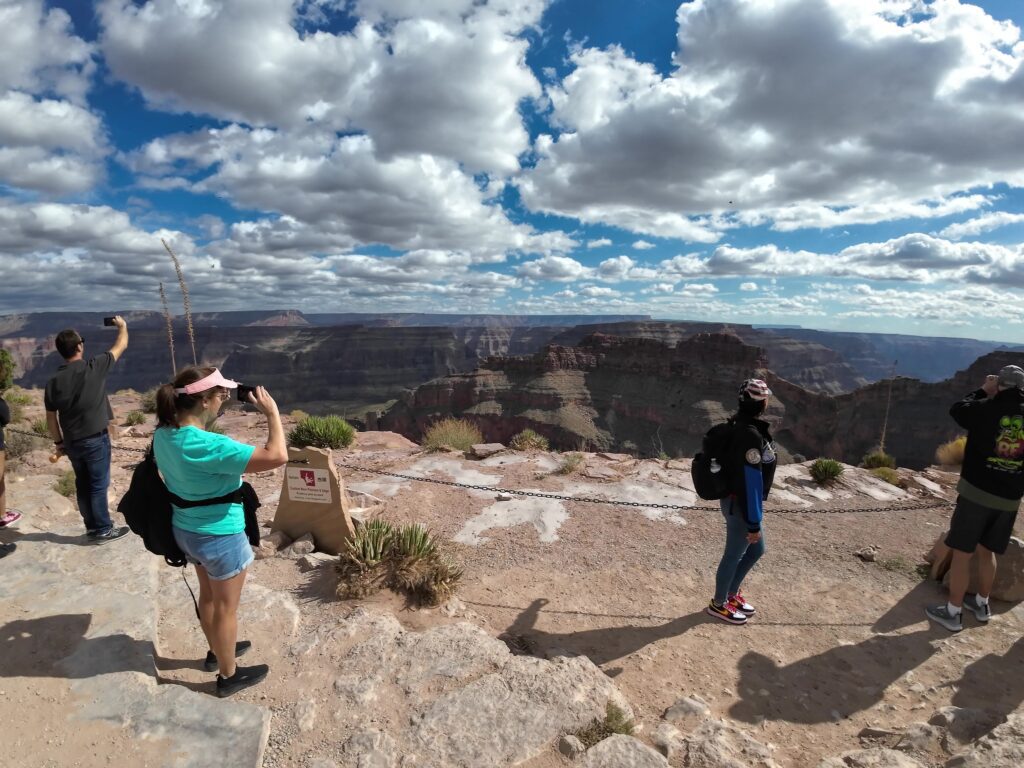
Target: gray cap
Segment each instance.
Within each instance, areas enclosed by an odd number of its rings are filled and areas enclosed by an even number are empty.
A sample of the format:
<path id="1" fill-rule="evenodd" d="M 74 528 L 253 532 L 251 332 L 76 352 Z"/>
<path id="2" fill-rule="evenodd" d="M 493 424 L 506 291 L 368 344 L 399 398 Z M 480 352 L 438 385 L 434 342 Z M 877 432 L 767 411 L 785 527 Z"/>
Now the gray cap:
<path id="1" fill-rule="evenodd" d="M 1001 369 L 998 375 L 998 385 L 1000 389 L 1019 388 L 1024 389 L 1024 369 L 1015 365 L 1007 365 Z"/>

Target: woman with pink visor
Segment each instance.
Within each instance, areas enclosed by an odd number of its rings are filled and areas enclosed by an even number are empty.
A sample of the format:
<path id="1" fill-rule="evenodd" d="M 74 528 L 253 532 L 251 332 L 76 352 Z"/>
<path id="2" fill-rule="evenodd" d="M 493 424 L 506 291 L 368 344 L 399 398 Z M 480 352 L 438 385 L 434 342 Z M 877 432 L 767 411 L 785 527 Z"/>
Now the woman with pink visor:
<path id="1" fill-rule="evenodd" d="M 191 367 L 180 372 L 172 383 L 162 385 L 157 393 L 158 426 L 153 441 L 155 459 L 168 489 L 180 498 L 192 501 L 220 498 L 240 489 L 242 473 L 267 471 L 286 464 L 287 449 L 277 404 L 265 389 L 257 386 L 248 399 L 268 419 L 268 438 L 264 447 L 255 447 L 204 429 L 239 384 L 224 377 L 215 367 Z M 209 671 L 217 670 L 216 687 L 218 696 L 225 697 L 263 680 L 269 672 L 267 665 L 237 666 L 234 660 L 252 647 L 249 641 L 237 642 L 237 610 L 248 567 L 255 558 L 245 532 L 243 504 L 230 502 L 183 508 L 174 505 L 172 523 L 175 540 L 195 569 L 200 583 L 199 608 L 201 626 L 210 647 L 204 666 Z"/>

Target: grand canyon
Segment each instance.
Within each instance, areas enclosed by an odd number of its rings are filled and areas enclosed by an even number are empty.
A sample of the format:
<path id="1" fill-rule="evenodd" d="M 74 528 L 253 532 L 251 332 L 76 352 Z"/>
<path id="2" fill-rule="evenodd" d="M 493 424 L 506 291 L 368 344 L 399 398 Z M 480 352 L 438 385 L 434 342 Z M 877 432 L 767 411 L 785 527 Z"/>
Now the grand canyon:
<path id="1" fill-rule="evenodd" d="M 737 324 L 656 321 L 648 317 L 376 314 L 305 314 L 292 310 L 195 314 L 195 357 L 219 366 L 240 381 L 266 384 L 285 407 L 316 413 L 337 412 L 361 428 L 391 430 L 417 440 L 429 424 L 450 414 L 474 420 L 489 441 L 503 442 L 525 427 L 535 429 L 560 449 L 612 450 L 642 456 L 689 456 L 698 449 L 703 432 L 730 413 L 737 383 L 756 373 L 765 376 L 776 394 L 767 413 L 785 457 L 829 456 L 854 464 L 884 438 L 886 448 L 905 467 L 920 468 L 932 462 L 936 445 L 957 435 L 947 413 L 949 405 L 1002 365 L 1024 363 L 1024 347 L 975 340 L 759 327 Z M 18 384 L 40 388 L 60 363 L 51 340 L 62 327 L 75 326 L 86 336 L 90 352 L 106 348 L 101 315 L 93 313 L 36 313 L 0 317 L 0 342 L 15 357 Z M 170 377 L 171 363 L 164 318 L 156 312 L 125 312 L 132 333 L 129 351 L 109 379 L 110 388 L 144 391 Z M 192 352 L 184 322 L 178 317 L 173 323 L 177 365 L 190 361 Z"/>

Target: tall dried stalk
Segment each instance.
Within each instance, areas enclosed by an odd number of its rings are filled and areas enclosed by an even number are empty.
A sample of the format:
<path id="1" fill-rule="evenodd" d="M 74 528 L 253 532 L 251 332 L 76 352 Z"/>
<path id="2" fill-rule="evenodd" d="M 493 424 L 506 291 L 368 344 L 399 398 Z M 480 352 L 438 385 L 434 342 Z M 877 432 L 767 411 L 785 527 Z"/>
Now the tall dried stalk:
<path id="1" fill-rule="evenodd" d="M 183 302 L 186 325 L 192 351 L 194 365 L 198 365 L 195 344 L 194 329 L 192 321 L 191 308 L 188 289 L 179 260 L 165 240 L 161 239 L 161 242 L 171 258 L 175 268 L 183 298 Z"/>
<path id="2" fill-rule="evenodd" d="M 167 335 L 171 361 L 172 365 L 172 377 L 176 377 L 176 365 L 173 332 L 172 317 L 169 310 L 166 294 L 162 280 L 159 285 L 159 289 L 166 325 Z"/>

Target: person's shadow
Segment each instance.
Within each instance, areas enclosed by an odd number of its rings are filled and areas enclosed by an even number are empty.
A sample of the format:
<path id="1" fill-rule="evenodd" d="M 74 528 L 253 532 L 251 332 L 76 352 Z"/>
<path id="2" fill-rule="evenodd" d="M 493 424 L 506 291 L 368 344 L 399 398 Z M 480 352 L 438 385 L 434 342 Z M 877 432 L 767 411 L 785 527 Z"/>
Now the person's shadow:
<path id="1" fill-rule="evenodd" d="M 1003 721 L 1024 702 L 1024 638 L 1020 638 L 1003 654 L 989 654 L 978 659 L 965 668 L 951 703 L 958 707 L 984 710 L 992 715 L 988 721 L 968 718 L 961 723 L 953 722 L 949 729 L 961 742 L 978 738 Z"/>
<path id="2" fill-rule="evenodd" d="M 700 612 L 682 616 L 662 624 L 651 626 L 640 626 L 632 625 L 558 633 L 539 630 L 536 625 L 541 609 L 549 603 L 548 599 L 540 598 L 532 602 L 499 637 L 513 648 L 539 656 L 577 655 L 586 656 L 596 665 L 602 665 L 627 656 L 657 641 L 681 635 L 704 621 L 704 613 Z"/>
<path id="3" fill-rule="evenodd" d="M 151 675 L 155 674 L 155 653 L 152 643 L 121 634 L 115 634 L 91 638 L 85 637 L 92 620 L 91 614 L 61 614 L 38 618 L 12 621 L 0 627 L 0 677 L 44 677 L 74 679 L 82 679 L 120 672 L 138 672 Z M 197 666 L 199 662 L 179 661 L 159 659 L 161 669 L 190 668 Z"/>

